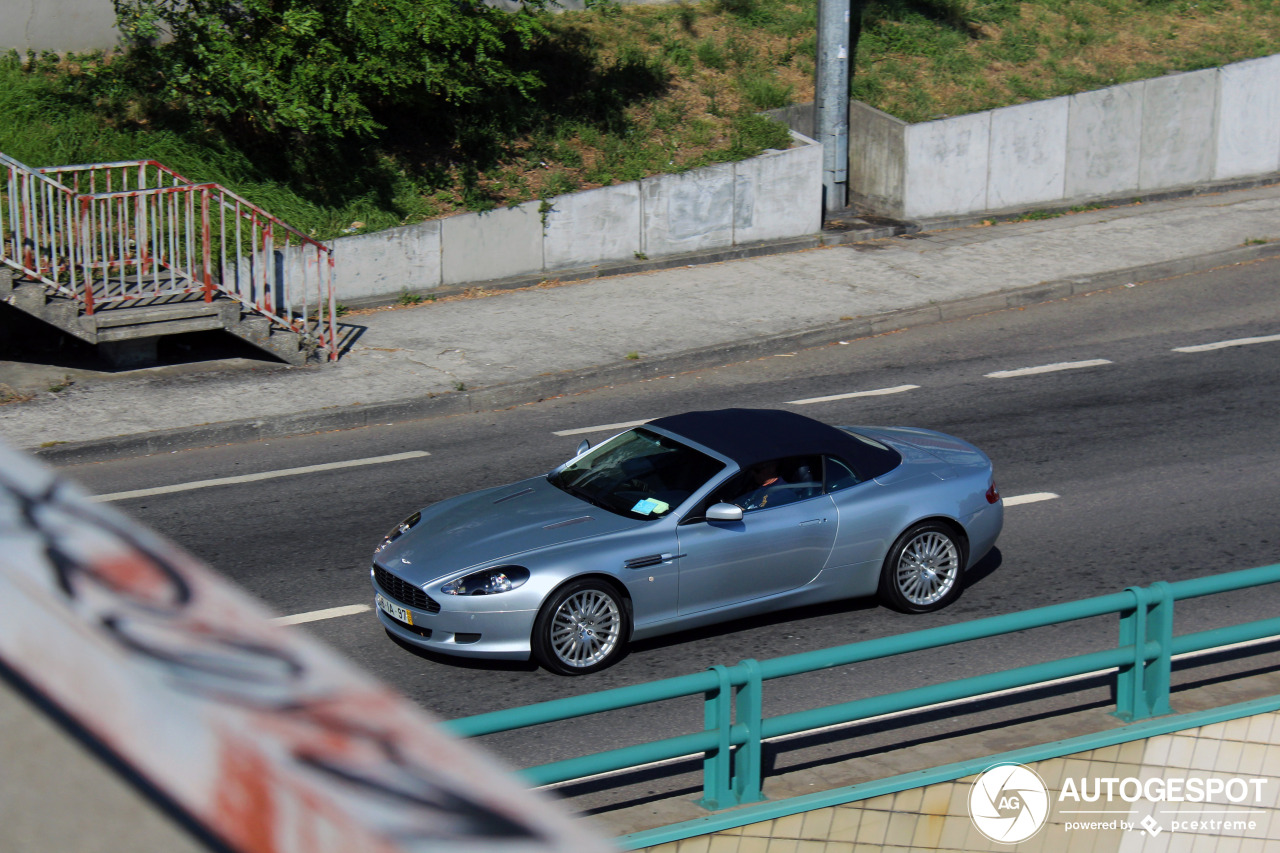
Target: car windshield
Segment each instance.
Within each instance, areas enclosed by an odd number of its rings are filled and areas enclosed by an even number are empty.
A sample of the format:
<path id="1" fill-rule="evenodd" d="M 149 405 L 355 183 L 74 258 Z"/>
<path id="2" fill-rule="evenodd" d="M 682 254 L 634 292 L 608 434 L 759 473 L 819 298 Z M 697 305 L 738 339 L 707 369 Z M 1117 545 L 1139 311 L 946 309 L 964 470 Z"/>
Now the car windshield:
<path id="1" fill-rule="evenodd" d="M 663 517 L 675 509 L 723 468 L 722 463 L 675 440 L 644 429 L 636 429 L 613 438 L 549 476 L 549 481 L 560 489 L 614 513 L 634 518 L 651 519 Z"/>

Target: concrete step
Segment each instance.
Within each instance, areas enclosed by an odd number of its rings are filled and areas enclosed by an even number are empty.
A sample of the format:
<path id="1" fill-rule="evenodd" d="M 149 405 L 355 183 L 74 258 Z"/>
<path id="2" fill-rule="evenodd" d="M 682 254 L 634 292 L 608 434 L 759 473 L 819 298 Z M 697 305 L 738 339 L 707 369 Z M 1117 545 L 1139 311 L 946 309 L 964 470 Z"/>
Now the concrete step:
<path id="1" fill-rule="evenodd" d="M 191 332 L 221 329 L 226 326 L 228 316 L 237 312 L 228 300 L 216 300 L 207 303 L 200 299 L 166 304 L 114 307 L 79 317 L 80 325 L 94 333 L 98 342 L 115 342 Z"/>
<path id="2" fill-rule="evenodd" d="M 17 273 L 7 268 L 0 268 L 0 298 L 16 308 L 88 343 L 97 344 L 97 339 L 94 330 L 81 325 L 79 307 L 74 301 L 55 295 L 50 295 L 43 283 L 19 278 Z"/>
<path id="3" fill-rule="evenodd" d="M 293 330 L 277 328 L 264 316 L 245 312 L 240 303 L 220 297 L 206 303 L 200 293 L 184 297 L 164 297 L 128 305 L 114 305 L 100 309 L 91 315 L 84 314 L 75 301 L 50 293 L 44 284 L 19 278 L 17 273 L 5 267 L 0 269 L 0 298 L 22 311 L 89 343 L 101 346 L 104 357 L 119 367 L 140 367 L 155 359 L 155 343 L 160 337 L 196 331 L 225 330 L 269 354 L 291 364 L 303 365 L 313 357 L 315 348 L 308 345 L 309 337 Z"/>
<path id="4" fill-rule="evenodd" d="M 159 305 L 113 307 L 96 311 L 93 315 L 84 318 L 91 321 L 97 329 L 113 328 L 129 326 L 142 326 L 153 323 L 167 323 L 210 318 L 219 319 L 222 311 L 222 305 L 217 301 L 207 303 L 202 300 Z"/>
<path id="5" fill-rule="evenodd" d="M 305 345 L 305 336 L 295 331 L 275 327 L 264 316 L 249 314 L 241 314 L 239 318 L 225 326 L 226 330 L 256 347 L 281 359 L 287 363 L 300 366 L 307 363 L 312 354 Z"/>

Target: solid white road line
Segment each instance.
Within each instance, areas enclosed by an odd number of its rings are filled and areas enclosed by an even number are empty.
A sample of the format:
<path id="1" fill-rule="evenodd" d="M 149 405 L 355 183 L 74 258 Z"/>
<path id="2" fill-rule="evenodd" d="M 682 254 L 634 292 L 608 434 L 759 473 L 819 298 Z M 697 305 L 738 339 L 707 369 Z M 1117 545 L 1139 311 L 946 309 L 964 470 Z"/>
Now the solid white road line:
<path id="1" fill-rule="evenodd" d="M 1026 376 L 1075 369 L 1087 368 L 1111 364 L 1110 360 L 1102 359 L 1095 359 L 1083 361 L 1058 363 L 1033 367 L 1001 371 L 985 374 L 989 378 L 1008 378 Z"/>
<path id="2" fill-rule="evenodd" d="M 620 431 L 642 425 L 648 423 L 650 419 L 604 425 L 552 432 L 559 437 L 565 437 L 598 432 L 613 431 Z"/>
<path id="3" fill-rule="evenodd" d="M 1033 493 L 1005 498 L 1003 502 L 1006 507 L 1058 499 L 1060 496 L 1054 493 L 1043 492 L 1041 493 Z"/>
<path id="4" fill-rule="evenodd" d="M 293 625 L 335 618 L 367 612 L 372 609 L 371 605 L 365 604 L 355 604 L 299 614 L 275 618 L 271 620 L 274 624 L 283 625 Z"/>
<path id="5" fill-rule="evenodd" d="M 339 462 L 321 464 L 221 478 L 212 479 L 146 489 L 142 489 L 94 496 L 93 500 L 100 502 L 109 502 L 192 490 L 216 486 L 254 482 L 263 480 L 399 461 L 425 457 L 431 455 L 425 451 L 410 451 L 403 453 Z"/>
<path id="6" fill-rule="evenodd" d="M 1280 342 L 1280 335 L 1273 335 L 1269 336 L 1254 337 L 1231 340 L 1199 345 L 1174 348 L 1173 352 L 1192 353 L 1204 352 L 1233 347 L 1272 342 Z"/>
<path id="7" fill-rule="evenodd" d="M 787 401 L 788 405 L 803 405 L 835 401 L 863 397 L 879 396 L 900 393 L 920 388 L 916 385 L 903 385 L 894 387 L 811 398 Z"/>

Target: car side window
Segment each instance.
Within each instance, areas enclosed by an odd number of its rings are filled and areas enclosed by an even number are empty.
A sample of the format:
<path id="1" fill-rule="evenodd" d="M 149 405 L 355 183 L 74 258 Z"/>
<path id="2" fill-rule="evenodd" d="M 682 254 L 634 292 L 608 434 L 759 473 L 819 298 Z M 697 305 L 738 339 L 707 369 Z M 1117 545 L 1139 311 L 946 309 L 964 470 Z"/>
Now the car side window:
<path id="1" fill-rule="evenodd" d="M 768 461 L 748 468 L 723 486 L 712 496 L 711 503 L 722 502 L 734 504 L 749 512 L 804 500 L 822 494 L 822 475 L 821 458 L 817 456 L 801 456 Z"/>
<path id="2" fill-rule="evenodd" d="M 825 459 L 825 476 L 826 492 L 832 492 L 844 489 L 862 482 L 855 472 L 844 462 L 834 457 L 828 456 Z"/>

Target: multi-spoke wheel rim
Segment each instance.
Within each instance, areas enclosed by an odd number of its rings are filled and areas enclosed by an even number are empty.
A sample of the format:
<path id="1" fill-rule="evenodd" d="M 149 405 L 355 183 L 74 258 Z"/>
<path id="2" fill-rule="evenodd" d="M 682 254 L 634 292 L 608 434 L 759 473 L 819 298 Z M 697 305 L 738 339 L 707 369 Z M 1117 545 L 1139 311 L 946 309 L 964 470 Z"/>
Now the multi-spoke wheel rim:
<path id="1" fill-rule="evenodd" d="M 567 666 L 578 668 L 591 666 L 605 660 L 619 644 L 622 619 L 620 608 L 614 598 L 599 590 L 589 589 L 577 592 L 565 599 L 556 610 L 550 628 L 550 643 L 556 657 Z"/>
<path id="2" fill-rule="evenodd" d="M 954 542 L 946 535 L 936 532 L 923 532 L 910 540 L 902 550 L 896 569 L 896 582 L 899 590 L 907 601 L 914 605 L 923 606 L 934 604 L 945 596 L 954 586 L 959 575 L 959 552 Z"/>

